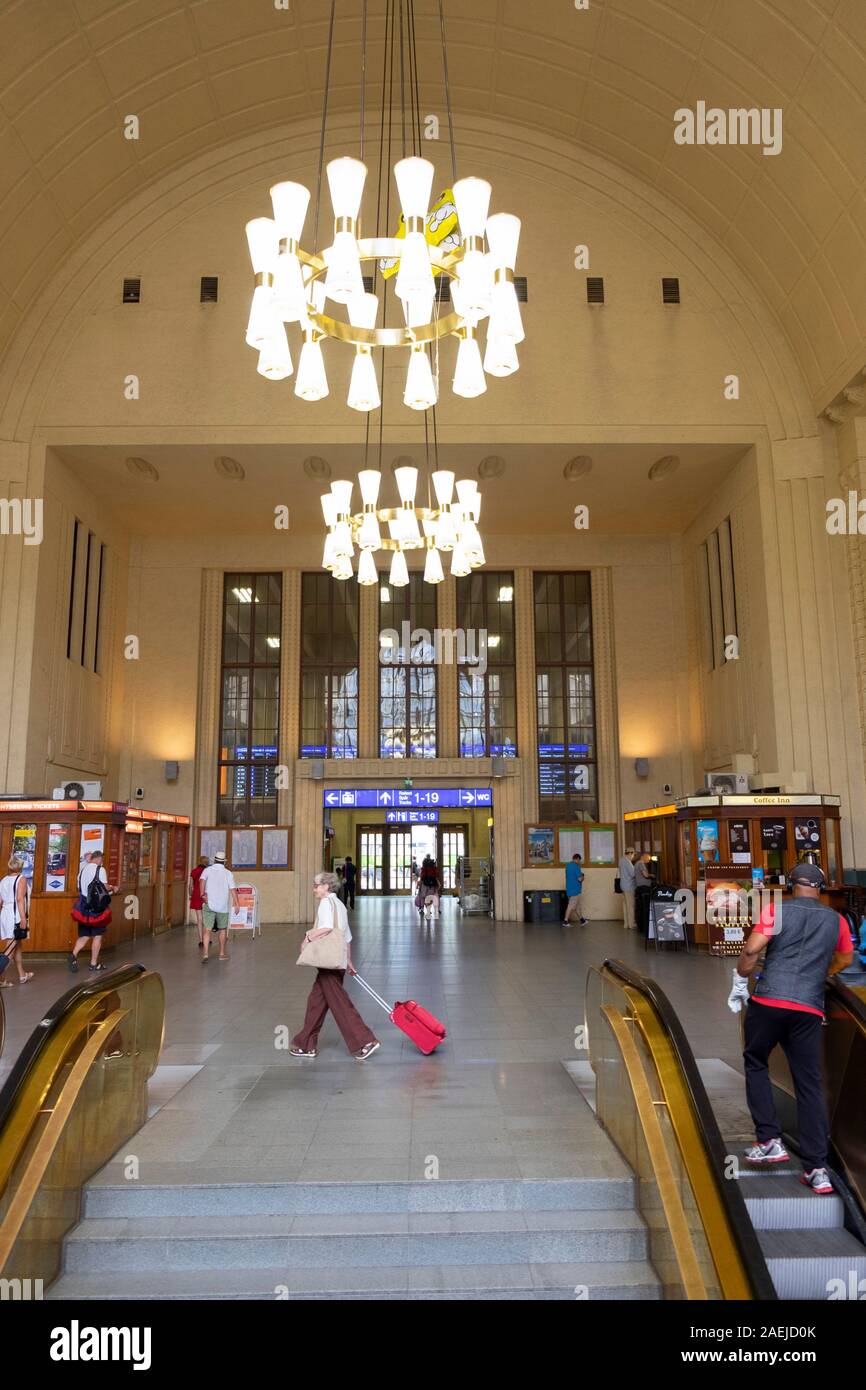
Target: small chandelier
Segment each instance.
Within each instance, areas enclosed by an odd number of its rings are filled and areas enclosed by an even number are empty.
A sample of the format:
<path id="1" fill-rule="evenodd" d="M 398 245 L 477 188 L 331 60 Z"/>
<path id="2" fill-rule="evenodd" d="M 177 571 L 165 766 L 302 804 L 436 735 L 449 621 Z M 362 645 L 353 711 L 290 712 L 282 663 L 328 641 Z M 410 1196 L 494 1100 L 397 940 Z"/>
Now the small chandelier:
<path id="1" fill-rule="evenodd" d="M 373 585 L 379 581 L 375 553 L 381 550 L 392 554 L 388 583 L 397 587 L 409 584 L 406 551 L 426 549 L 424 580 L 434 585 L 445 579 L 441 555 L 451 553 L 450 574 L 460 577 L 484 564 L 484 552 L 478 528 L 481 500 L 476 481 L 468 479 L 455 482 L 454 472 L 438 469 L 431 474 L 436 506 L 416 506 L 418 468 L 403 465 L 394 470 L 401 505 L 391 508 L 378 506 L 382 474 L 376 469 L 364 469 L 358 474 L 362 511 L 352 515 L 353 483 L 348 480 L 333 481 L 331 491 L 320 498 L 327 529 L 322 564 L 338 581 L 352 578 L 354 550 L 359 550 L 357 578 L 360 585 Z"/>
<path id="2" fill-rule="evenodd" d="M 330 393 L 321 343 L 331 339 L 355 350 L 347 405 L 365 414 L 382 406 L 373 349 L 403 351 L 406 364 L 404 405 L 422 413 L 437 405 L 440 343 L 449 336 L 458 339 L 451 389 L 469 399 L 487 390 L 486 376 L 508 376 L 518 369 L 517 346 L 524 336 L 514 277 L 521 221 L 509 213 L 490 214 L 491 184 L 476 176 L 457 179 L 442 7 L 439 3 L 452 165 L 452 183 L 431 202 L 435 166 L 420 154 L 422 121 L 419 98 L 413 0 L 407 0 L 405 35 L 402 0 L 386 3 L 376 236 L 361 237 L 359 219 L 367 172 L 363 159 L 365 109 L 367 0 L 362 8 L 361 159 L 345 156 L 328 161 L 326 171 L 333 222 L 333 239 L 322 251 L 318 248 L 323 163 L 335 10 L 332 0 L 312 252 L 300 245 L 312 195 L 303 184 L 286 180 L 270 188 L 273 216 L 252 219 L 246 228 L 255 281 L 245 341 L 258 352 L 258 372 L 272 380 L 288 379 L 295 371 L 286 325 L 299 325 L 301 344 L 294 390 L 300 398 L 316 402 Z M 379 235 L 379 211 L 390 206 L 388 160 L 383 158 L 386 107 L 390 147 L 395 60 L 399 62 L 403 155 L 393 169 L 402 214 L 397 235 Z M 450 281 L 452 311 L 440 316 L 436 280 L 443 275 Z M 382 296 L 364 289 L 363 263 L 382 276 Z M 399 309 L 388 324 L 387 295 L 392 276 Z M 487 321 L 483 359 L 478 337 L 479 323 Z M 407 120 L 414 152 L 407 152 Z M 328 311 L 340 305 L 340 318 Z M 389 83 L 384 76 L 390 54 Z M 395 32 L 399 22 L 399 58 Z"/>

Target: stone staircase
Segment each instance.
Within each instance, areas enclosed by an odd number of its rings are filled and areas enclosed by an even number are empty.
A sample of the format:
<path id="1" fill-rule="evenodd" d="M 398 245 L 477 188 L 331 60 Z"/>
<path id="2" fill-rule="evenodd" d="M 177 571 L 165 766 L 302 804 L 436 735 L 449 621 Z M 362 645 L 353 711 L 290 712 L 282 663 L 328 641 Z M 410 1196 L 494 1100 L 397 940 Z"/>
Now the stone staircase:
<path id="1" fill-rule="evenodd" d="M 659 1299 L 659 1282 L 647 1258 L 647 1231 L 635 1209 L 632 1180 L 360 1182 L 147 1186 L 132 1182 L 113 1185 L 97 1179 L 84 1190 L 84 1218 L 66 1239 L 63 1273 L 45 1296 L 50 1299 L 261 1299 L 496 1300 Z"/>

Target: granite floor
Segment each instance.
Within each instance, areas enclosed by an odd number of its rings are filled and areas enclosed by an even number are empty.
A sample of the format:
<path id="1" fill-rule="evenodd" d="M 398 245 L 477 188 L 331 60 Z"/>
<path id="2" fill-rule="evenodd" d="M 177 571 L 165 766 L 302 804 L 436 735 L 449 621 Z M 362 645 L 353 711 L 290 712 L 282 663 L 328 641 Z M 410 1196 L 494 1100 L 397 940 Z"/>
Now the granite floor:
<path id="1" fill-rule="evenodd" d="M 201 965 L 194 929 L 180 930 L 113 954 L 110 963 L 138 960 L 164 977 L 167 997 L 166 1046 L 151 1091 L 151 1118 L 125 1151 L 137 1155 L 143 1182 L 420 1179 L 435 1165 L 441 1179 L 619 1177 L 626 1170 L 563 1063 L 586 1056 L 574 1050 L 574 1030 L 582 1021 L 586 970 L 610 955 L 652 973 L 679 1012 L 696 1055 L 740 1067 L 737 1021 L 725 1007 L 732 963 L 703 955 L 645 952 L 642 938 L 609 921 L 580 929 L 462 919 L 450 901 L 438 926 L 420 926 L 406 898 L 360 901 L 352 917 L 355 967 L 388 999 L 416 998 L 446 1023 L 449 1039 L 434 1056 L 424 1058 L 355 983 L 347 988 L 383 1045 L 369 1061 L 360 1065 L 348 1053 L 331 1018 L 325 1024 L 316 1061 L 295 1061 L 284 1045 L 300 1025 L 312 973 L 295 967 L 300 927 L 268 926 L 259 939 L 236 938 L 229 963 Z M 2 1065 L 6 1070 L 45 1007 L 74 982 L 61 963 L 41 964 L 32 983 L 4 991 L 8 1035 Z M 104 1179 L 117 1180 L 111 1164 Z"/>

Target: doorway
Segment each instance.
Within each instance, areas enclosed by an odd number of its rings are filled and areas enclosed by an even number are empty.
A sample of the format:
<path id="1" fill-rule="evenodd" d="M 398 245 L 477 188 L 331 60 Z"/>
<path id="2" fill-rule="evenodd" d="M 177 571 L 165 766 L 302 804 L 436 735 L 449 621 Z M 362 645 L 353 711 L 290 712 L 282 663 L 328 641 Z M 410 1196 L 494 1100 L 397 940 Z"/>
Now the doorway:
<path id="1" fill-rule="evenodd" d="M 359 894 L 406 895 L 412 893 L 412 862 L 420 866 L 426 856 L 433 857 L 439 866 L 445 892 L 454 892 L 457 887 L 457 861 L 468 853 L 469 829 L 466 824 L 456 824 L 387 826 L 379 824 L 358 827 L 356 836 L 357 888 Z"/>

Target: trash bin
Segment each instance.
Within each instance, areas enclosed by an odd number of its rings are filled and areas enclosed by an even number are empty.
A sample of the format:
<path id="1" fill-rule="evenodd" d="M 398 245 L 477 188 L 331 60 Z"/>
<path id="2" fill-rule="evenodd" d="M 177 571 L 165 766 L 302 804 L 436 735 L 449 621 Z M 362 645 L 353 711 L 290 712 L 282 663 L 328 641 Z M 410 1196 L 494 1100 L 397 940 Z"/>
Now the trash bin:
<path id="1" fill-rule="evenodd" d="M 525 891 L 523 895 L 523 919 L 525 923 L 563 922 L 567 899 L 565 893 L 559 889 Z"/>

